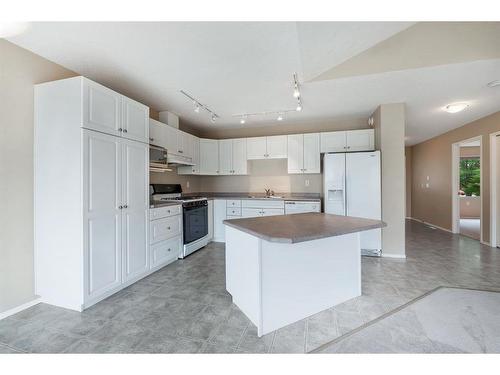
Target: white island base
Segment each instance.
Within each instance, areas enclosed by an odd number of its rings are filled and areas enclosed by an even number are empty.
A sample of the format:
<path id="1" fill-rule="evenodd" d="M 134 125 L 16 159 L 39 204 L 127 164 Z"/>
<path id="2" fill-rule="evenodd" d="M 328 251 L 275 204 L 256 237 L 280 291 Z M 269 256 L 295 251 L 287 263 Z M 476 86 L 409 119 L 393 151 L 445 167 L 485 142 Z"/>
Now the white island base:
<path id="1" fill-rule="evenodd" d="M 226 289 L 232 295 L 233 301 L 257 327 L 259 337 L 348 300 L 361 295 L 361 255 L 359 237 L 359 232 L 295 243 L 287 243 L 271 242 L 226 225 Z"/>

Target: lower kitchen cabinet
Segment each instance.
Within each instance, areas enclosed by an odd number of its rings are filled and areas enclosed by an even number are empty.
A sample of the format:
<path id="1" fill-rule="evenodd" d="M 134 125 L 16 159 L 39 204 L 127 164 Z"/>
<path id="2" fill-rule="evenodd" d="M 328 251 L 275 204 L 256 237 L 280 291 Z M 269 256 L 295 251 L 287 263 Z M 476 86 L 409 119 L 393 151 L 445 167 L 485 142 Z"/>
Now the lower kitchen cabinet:
<path id="1" fill-rule="evenodd" d="M 223 223 L 224 220 L 226 220 L 226 200 L 220 199 L 214 199 L 213 219 L 213 224 L 214 228 L 213 239 L 214 242 L 225 242 L 225 226 Z"/>
<path id="2" fill-rule="evenodd" d="M 180 253 L 182 249 L 182 236 L 176 236 L 176 237 L 166 240 L 150 245 L 150 262 L 152 270 L 160 268 L 164 266 L 177 260 Z"/>

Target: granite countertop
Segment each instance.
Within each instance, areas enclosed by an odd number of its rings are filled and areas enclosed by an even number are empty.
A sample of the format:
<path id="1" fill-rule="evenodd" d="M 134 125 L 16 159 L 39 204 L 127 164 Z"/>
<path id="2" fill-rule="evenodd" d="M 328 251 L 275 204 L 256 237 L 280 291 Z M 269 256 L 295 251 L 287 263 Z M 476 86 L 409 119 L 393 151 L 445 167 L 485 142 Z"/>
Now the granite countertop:
<path id="1" fill-rule="evenodd" d="M 312 201 L 319 202 L 321 201 L 320 194 L 314 193 L 276 193 L 274 195 L 282 198 L 267 198 L 265 193 L 237 192 L 222 192 L 218 193 L 210 192 L 201 192 L 199 193 L 194 193 L 184 194 L 183 196 L 187 197 L 192 196 L 204 196 L 210 199 L 254 199 L 277 200 Z"/>
<path id="2" fill-rule="evenodd" d="M 158 201 L 150 200 L 150 208 L 155 208 L 169 206 L 178 205 L 182 204 L 181 202 L 169 201 Z"/>
<path id="3" fill-rule="evenodd" d="M 379 220 L 361 218 L 320 213 L 303 213 L 299 214 L 272 216 L 252 218 L 245 218 L 224 220 L 224 224 L 270 242 L 287 243 L 297 243 L 363 231 L 373 229 L 385 227 L 385 223 Z"/>

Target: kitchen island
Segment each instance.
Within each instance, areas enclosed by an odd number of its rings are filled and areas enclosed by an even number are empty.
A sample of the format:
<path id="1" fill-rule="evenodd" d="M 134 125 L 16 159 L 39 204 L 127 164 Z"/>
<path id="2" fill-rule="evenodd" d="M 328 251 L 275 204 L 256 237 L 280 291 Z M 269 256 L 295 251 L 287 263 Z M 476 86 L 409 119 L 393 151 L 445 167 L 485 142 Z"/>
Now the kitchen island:
<path id="1" fill-rule="evenodd" d="M 257 327 L 259 336 L 263 335 L 348 300 L 361 295 L 361 252 L 358 232 L 384 227 L 383 221 L 318 213 L 304 213 L 288 215 L 225 220 L 226 230 L 226 289 L 232 295 L 233 301 Z"/>

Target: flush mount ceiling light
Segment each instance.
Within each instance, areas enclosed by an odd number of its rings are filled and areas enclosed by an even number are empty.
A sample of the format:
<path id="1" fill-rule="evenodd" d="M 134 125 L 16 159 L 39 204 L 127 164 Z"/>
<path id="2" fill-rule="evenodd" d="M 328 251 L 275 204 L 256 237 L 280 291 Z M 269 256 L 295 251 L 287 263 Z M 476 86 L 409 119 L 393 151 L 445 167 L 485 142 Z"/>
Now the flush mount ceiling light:
<path id="1" fill-rule="evenodd" d="M 486 85 L 491 88 L 495 87 L 500 86 L 500 80 L 495 80 L 490 82 Z"/>
<path id="2" fill-rule="evenodd" d="M 449 104 L 445 106 L 444 110 L 449 113 L 456 113 L 465 110 L 468 106 L 469 108 L 469 104 L 464 102 L 459 102 L 461 103 L 455 103 Z"/>
<path id="3" fill-rule="evenodd" d="M 187 93 L 187 92 L 183 90 L 178 91 L 191 100 L 194 106 L 194 112 L 199 113 L 201 109 L 202 109 L 207 112 L 211 115 L 211 122 L 214 123 L 219 116 L 212 110 L 205 105 L 203 104 L 191 95 Z"/>
<path id="4" fill-rule="evenodd" d="M 283 114 L 280 113 L 277 118 L 277 121 L 282 121 L 283 119 Z"/>
<path id="5" fill-rule="evenodd" d="M 245 116 L 242 116 L 240 120 L 240 124 L 245 124 L 246 121 Z"/>

